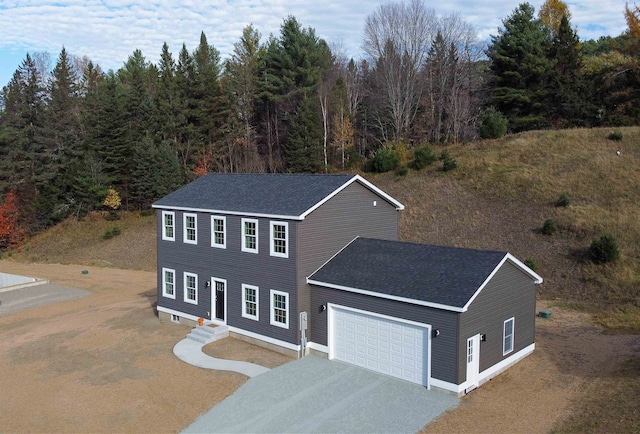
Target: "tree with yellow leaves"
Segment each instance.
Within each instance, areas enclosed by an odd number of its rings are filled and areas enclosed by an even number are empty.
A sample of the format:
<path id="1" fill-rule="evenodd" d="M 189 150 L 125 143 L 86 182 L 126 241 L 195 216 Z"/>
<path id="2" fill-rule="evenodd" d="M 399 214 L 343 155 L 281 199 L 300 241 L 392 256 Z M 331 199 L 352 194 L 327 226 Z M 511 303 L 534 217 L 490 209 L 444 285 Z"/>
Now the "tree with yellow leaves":
<path id="1" fill-rule="evenodd" d="M 105 199 L 103 203 L 103 205 L 113 210 L 117 210 L 120 207 L 121 203 L 121 199 L 118 193 L 115 189 L 111 188 L 107 189 L 107 194 Z"/>
<path id="2" fill-rule="evenodd" d="M 549 28 L 554 36 L 558 33 L 563 16 L 566 16 L 567 20 L 571 21 L 571 14 L 566 3 L 561 0 L 546 0 L 544 4 L 541 7 L 538 14 L 539 18 L 544 25 Z"/>

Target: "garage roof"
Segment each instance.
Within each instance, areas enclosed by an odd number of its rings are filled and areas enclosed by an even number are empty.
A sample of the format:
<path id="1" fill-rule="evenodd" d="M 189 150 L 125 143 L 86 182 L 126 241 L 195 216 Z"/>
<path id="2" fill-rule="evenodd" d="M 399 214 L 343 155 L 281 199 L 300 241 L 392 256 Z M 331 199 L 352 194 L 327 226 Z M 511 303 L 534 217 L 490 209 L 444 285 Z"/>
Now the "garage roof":
<path id="1" fill-rule="evenodd" d="M 356 238 L 347 246 L 308 278 L 308 283 L 338 289 L 363 293 L 418 304 L 462 312 L 467 310 L 470 303 L 505 261 L 509 260 L 531 277 L 537 283 L 541 283 L 543 279 L 507 252 L 480 250 L 363 238 Z"/>
<path id="2" fill-rule="evenodd" d="M 400 210 L 404 209 L 403 205 L 358 175 L 339 174 L 335 175 L 291 174 L 244 174 L 212 173 L 201 177 L 157 201 L 153 204 L 154 208 L 183 210 L 188 211 L 201 211 L 259 216 L 289 218 L 302 220 L 308 214 L 353 182 L 357 182 L 374 192 Z"/>

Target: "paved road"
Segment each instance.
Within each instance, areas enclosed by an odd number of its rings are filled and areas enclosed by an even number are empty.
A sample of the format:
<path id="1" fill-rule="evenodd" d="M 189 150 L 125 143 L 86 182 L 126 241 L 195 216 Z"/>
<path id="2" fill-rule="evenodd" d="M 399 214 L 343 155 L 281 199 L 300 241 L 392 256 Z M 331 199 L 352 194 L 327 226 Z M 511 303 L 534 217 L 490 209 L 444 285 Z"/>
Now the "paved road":
<path id="1" fill-rule="evenodd" d="M 281 366 L 251 379 L 230 396 L 203 415 L 183 432 L 188 433 L 271 433 L 299 432 L 310 433 L 320 432 L 363 433 L 414 433 L 446 410 L 457 406 L 458 398 L 443 392 L 430 391 L 421 386 L 382 375 L 350 365 L 311 356 Z"/>
<path id="2" fill-rule="evenodd" d="M 0 316 L 10 314 L 19 311 L 49 304 L 77 299 L 87 296 L 91 293 L 85 290 L 52 284 L 46 284 L 27 287 L 4 292 L 0 292 Z"/>

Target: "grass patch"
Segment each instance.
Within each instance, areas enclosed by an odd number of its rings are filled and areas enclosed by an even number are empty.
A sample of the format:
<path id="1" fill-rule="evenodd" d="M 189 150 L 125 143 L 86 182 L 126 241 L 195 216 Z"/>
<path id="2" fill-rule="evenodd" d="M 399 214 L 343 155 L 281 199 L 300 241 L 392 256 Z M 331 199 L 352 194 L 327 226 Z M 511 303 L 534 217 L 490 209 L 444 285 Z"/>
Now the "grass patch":
<path id="1" fill-rule="evenodd" d="M 638 416 L 640 412 L 640 401 L 636 398 L 640 392 L 640 357 L 636 356 L 626 361 L 621 368 L 609 376 L 592 379 L 587 379 L 586 391 L 581 396 L 579 400 L 573 403 L 570 415 L 552 429 L 552 433 L 582 433 L 591 432 L 624 433 L 639 433 Z"/>

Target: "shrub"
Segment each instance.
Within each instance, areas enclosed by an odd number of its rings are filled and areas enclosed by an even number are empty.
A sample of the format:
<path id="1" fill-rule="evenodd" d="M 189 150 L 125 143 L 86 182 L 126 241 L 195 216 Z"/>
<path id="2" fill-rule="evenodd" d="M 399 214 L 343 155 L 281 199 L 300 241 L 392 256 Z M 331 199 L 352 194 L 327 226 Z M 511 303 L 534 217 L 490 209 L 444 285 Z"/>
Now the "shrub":
<path id="1" fill-rule="evenodd" d="M 441 154 L 440 159 L 443 163 L 443 171 L 449 171 L 454 169 L 457 168 L 457 161 L 453 158 L 449 154 L 448 150 L 443 150 Z"/>
<path id="2" fill-rule="evenodd" d="M 431 147 L 427 144 L 422 146 L 418 147 L 414 150 L 414 166 L 417 170 L 421 170 L 435 162 L 437 160 L 437 156 Z"/>
<path id="3" fill-rule="evenodd" d="M 620 254 L 616 239 L 611 235 L 607 234 L 593 240 L 589 249 L 592 260 L 596 263 L 601 264 L 615 261 L 619 258 Z"/>
<path id="4" fill-rule="evenodd" d="M 524 262 L 525 265 L 535 272 L 537 269 L 538 268 L 537 263 L 534 258 L 527 258 Z"/>
<path id="5" fill-rule="evenodd" d="M 614 141 L 620 141 L 623 139 L 623 135 L 621 131 L 617 130 L 612 132 L 608 135 L 608 139 Z"/>
<path id="6" fill-rule="evenodd" d="M 103 239 L 106 240 L 113 238 L 113 237 L 121 234 L 121 230 L 118 226 L 114 226 L 114 227 L 105 231 L 102 236 Z"/>
<path id="7" fill-rule="evenodd" d="M 507 131 L 508 121 L 502 113 L 491 107 L 485 111 L 478 126 L 478 131 L 481 138 L 486 139 L 492 139 L 499 138 L 505 135 Z"/>
<path id="8" fill-rule="evenodd" d="M 571 201 L 570 197 L 566 194 L 562 193 L 559 197 L 555 204 L 556 207 L 566 207 L 570 205 Z"/>
<path id="9" fill-rule="evenodd" d="M 395 175 L 399 176 L 400 177 L 406 176 L 408 172 L 408 167 L 404 165 L 401 165 L 395 169 Z"/>
<path id="10" fill-rule="evenodd" d="M 396 169 L 400 163 L 398 157 L 394 151 L 390 149 L 379 149 L 376 155 L 373 160 L 372 165 L 372 171 L 379 173 L 384 173 Z"/>
<path id="11" fill-rule="evenodd" d="M 555 221 L 552 219 L 546 219 L 544 223 L 541 230 L 542 234 L 547 235 L 552 235 L 557 232 L 557 227 Z"/>

